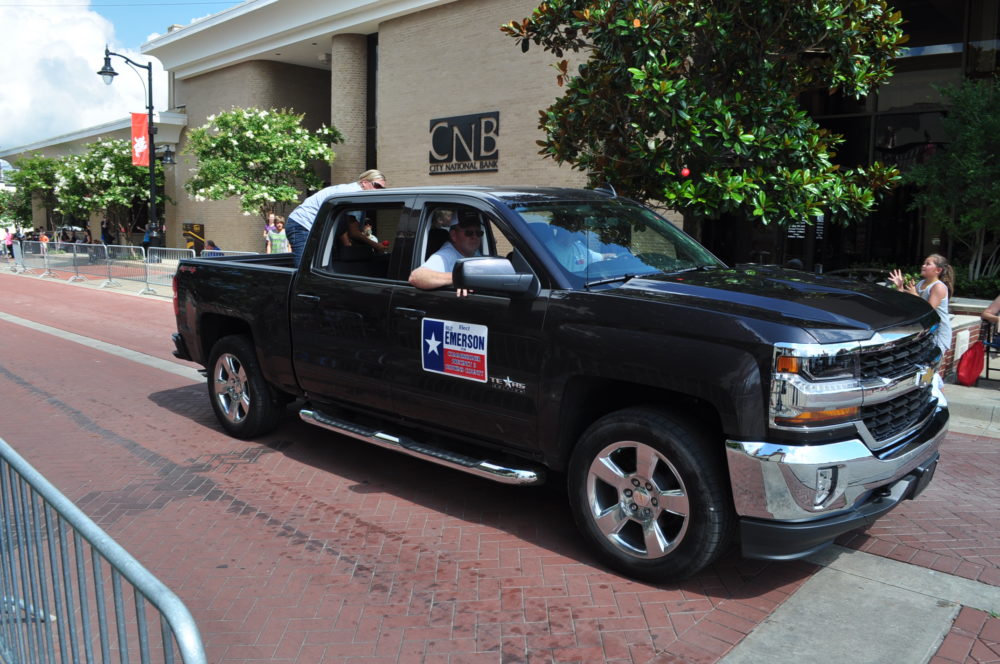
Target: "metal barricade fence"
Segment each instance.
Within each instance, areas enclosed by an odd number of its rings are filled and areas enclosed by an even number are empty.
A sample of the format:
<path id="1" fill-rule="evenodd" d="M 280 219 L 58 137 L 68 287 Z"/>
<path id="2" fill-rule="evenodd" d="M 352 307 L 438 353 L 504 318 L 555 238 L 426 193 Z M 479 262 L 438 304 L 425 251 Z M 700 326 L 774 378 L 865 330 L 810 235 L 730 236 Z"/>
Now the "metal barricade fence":
<path id="1" fill-rule="evenodd" d="M 12 244 L 14 256 L 14 262 L 10 269 L 16 273 L 21 272 L 25 272 L 26 268 L 24 264 L 24 256 L 22 246 L 22 242 L 18 241 Z"/>
<path id="2" fill-rule="evenodd" d="M 107 270 L 107 249 L 105 245 L 101 244 L 78 244 L 76 247 L 75 264 L 76 270 L 76 277 L 79 279 L 86 279 L 87 277 L 98 278 L 106 278 Z"/>
<path id="3" fill-rule="evenodd" d="M 147 270 L 146 287 L 142 292 L 155 293 L 152 287 L 153 284 L 168 287 L 172 287 L 172 279 L 177 269 L 179 261 L 183 258 L 192 258 L 196 255 L 193 249 L 185 249 L 150 247 L 147 252 L 146 265 Z"/>
<path id="4" fill-rule="evenodd" d="M 6 664 L 44 664 L 59 662 L 161 662 L 173 664 L 178 653 L 183 664 L 206 664 L 206 655 L 196 623 L 183 602 L 0 438 L 0 658 Z M 162 658 L 153 660 L 154 653 L 162 653 Z"/>
<path id="5" fill-rule="evenodd" d="M 203 250 L 200 257 L 234 256 L 239 255 L 260 255 L 256 252 L 227 250 Z"/>
<path id="6" fill-rule="evenodd" d="M 26 272 L 41 270 L 43 276 L 58 276 L 55 271 L 69 273 L 69 281 L 84 280 L 89 276 L 106 278 L 101 287 L 121 286 L 118 280 L 136 282 L 145 284 L 142 294 L 157 294 L 152 285 L 170 287 L 180 259 L 196 257 L 193 249 L 166 248 L 151 247 L 145 252 L 142 247 L 125 245 L 109 245 L 48 242 L 25 241 L 15 244 L 15 261 L 12 270 Z M 201 256 L 256 255 L 258 252 L 226 251 L 204 251 Z"/>
<path id="7" fill-rule="evenodd" d="M 21 245 L 22 251 L 22 263 L 24 267 L 24 271 L 29 272 L 36 270 L 46 271 L 47 265 L 45 259 L 45 243 L 38 241 L 22 241 Z"/>
<path id="8" fill-rule="evenodd" d="M 123 245 L 105 245 L 107 256 L 107 265 L 106 280 L 102 287 L 117 286 L 121 285 L 115 280 L 133 281 L 142 283 L 146 281 L 145 254 L 142 247 Z"/>
<path id="9" fill-rule="evenodd" d="M 60 276 L 54 273 L 59 272 L 71 273 L 74 275 L 69 279 L 74 280 L 77 275 L 75 267 L 75 244 L 62 242 L 50 241 L 45 252 L 46 260 L 46 275 L 55 277 Z"/>

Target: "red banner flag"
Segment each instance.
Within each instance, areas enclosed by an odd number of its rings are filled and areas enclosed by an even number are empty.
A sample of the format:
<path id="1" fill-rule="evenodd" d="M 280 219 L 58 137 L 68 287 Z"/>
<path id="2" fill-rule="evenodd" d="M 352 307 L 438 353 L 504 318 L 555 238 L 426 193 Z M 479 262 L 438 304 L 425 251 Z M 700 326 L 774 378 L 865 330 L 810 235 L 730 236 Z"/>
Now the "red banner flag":
<path id="1" fill-rule="evenodd" d="M 148 116 L 143 113 L 131 113 L 131 132 L 132 160 L 133 165 L 142 166 L 149 166 L 150 161 L 149 148 L 149 137 Z"/>

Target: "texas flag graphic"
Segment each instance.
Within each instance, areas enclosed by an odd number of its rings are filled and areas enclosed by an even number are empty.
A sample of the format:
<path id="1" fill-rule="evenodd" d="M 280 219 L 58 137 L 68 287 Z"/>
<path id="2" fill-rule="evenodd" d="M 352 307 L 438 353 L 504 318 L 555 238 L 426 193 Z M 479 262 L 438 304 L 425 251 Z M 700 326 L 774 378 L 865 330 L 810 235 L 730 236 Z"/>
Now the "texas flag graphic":
<path id="1" fill-rule="evenodd" d="M 425 318 L 422 322 L 422 365 L 424 370 L 474 381 L 487 382 L 487 334 L 488 330 L 486 326 Z"/>

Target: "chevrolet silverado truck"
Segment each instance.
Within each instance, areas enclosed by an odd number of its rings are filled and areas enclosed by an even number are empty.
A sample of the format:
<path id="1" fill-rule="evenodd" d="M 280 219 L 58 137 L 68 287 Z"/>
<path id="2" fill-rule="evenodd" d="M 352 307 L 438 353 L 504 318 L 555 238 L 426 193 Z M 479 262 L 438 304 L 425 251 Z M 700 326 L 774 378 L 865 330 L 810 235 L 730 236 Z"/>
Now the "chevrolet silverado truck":
<path id="1" fill-rule="evenodd" d="M 776 560 L 804 557 L 921 493 L 932 477 L 948 422 L 947 404 L 934 379 L 941 356 L 932 339 L 939 317 L 922 299 L 881 287 L 766 266 L 729 267 L 656 212 L 605 190 L 471 186 L 386 189 L 335 196 L 321 206 L 297 269 L 290 254 L 183 259 L 174 278 L 175 356 L 204 366 L 209 400 L 221 426 L 232 436 L 249 439 L 274 429 L 293 402 L 301 420 L 334 432 L 499 482 L 532 485 L 554 476 L 567 485 L 570 506 L 581 534 L 600 561 L 630 576 L 660 582 L 676 581 L 703 569 L 736 541 L 746 557 Z M 442 209 L 456 222 L 478 221 L 482 232 L 479 250 L 455 264 L 452 287 L 420 291 L 407 276 L 451 236 L 433 223 Z M 384 251 L 344 244 L 347 222 L 366 219 L 388 244 Z"/>

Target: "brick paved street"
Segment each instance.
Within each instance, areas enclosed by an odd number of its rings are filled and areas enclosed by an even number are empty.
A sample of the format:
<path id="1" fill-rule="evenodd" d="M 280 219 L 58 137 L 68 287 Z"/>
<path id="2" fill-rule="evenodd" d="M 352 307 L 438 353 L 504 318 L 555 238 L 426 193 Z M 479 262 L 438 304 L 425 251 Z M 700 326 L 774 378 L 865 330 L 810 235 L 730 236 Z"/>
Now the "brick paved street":
<path id="1" fill-rule="evenodd" d="M 0 435 L 183 599 L 199 624 L 211 662 L 600 662 L 715 663 L 751 632 L 819 568 L 807 562 L 765 563 L 743 560 L 734 554 L 679 587 L 658 587 L 626 580 L 595 565 L 576 534 L 560 486 L 512 489 L 315 429 L 290 414 L 278 432 L 250 443 L 227 437 L 216 424 L 206 398 L 205 384 L 0 319 L 4 352 L 0 359 L 3 413 Z M 997 586 L 1000 557 L 996 440 L 953 433 L 948 436 L 937 477 L 921 499 L 904 505 L 866 532 L 843 537 L 843 545 Z M 27 276 L 1 273 L 2 312 L 189 366 L 170 357 L 173 310 L 167 298 L 129 296 Z M 934 662 L 996 662 L 998 621 L 982 611 L 963 610 Z"/>

